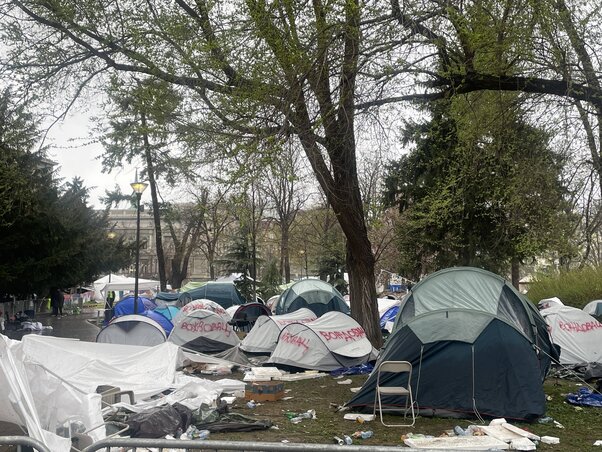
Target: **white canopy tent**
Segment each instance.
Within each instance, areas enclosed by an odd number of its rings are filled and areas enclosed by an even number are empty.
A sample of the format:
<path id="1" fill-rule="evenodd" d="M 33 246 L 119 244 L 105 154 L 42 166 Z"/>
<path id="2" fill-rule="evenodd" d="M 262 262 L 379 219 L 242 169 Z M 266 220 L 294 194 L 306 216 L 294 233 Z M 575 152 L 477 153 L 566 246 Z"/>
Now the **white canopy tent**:
<path id="1" fill-rule="evenodd" d="M 104 300 L 108 291 L 133 291 L 135 288 L 135 278 L 114 274 L 110 274 L 102 277 L 95 281 L 93 285 L 96 300 Z M 139 290 L 157 290 L 160 285 L 159 281 L 146 279 L 138 278 L 138 286 Z"/>

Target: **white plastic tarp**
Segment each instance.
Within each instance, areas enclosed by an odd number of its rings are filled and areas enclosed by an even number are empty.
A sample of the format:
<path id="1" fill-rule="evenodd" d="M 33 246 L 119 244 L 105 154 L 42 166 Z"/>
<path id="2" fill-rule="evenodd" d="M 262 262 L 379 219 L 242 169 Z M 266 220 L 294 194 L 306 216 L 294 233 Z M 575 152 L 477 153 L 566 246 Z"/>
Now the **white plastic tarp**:
<path id="1" fill-rule="evenodd" d="M 286 326 L 292 323 L 307 323 L 313 321 L 317 318 L 316 314 L 308 308 L 302 308 L 294 312 L 281 315 L 267 316 L 260 316 L 255 323 L 252 329 L 243 340 L 240 347 L 244 351 L 252 353 L 271 353 L 275 347 L 281 330 Z"/>
<path id="2" fill-rule="evenodd" d="M 39 363 L 86 393 L 94 393 L 98 385 L 111 385 L 126 390 L 133 390 L 137 399 L 155 394 L 173 386 L 177 366 L 181 363 L 183 358 L 178 347 L 168 342 L 153 347 L 113 344 L 95 343 L 55 337 L 27 335 L 23 339 L 23 350 L 27 358 Z"/>
<path id="3" fill-rule="evenodd" d="M 350 316 L 337 311 L 331 311 L 311 322 L 303 324 L 299 323 L 292 323 L 284 327 L 279 336 L 277 344 L 267 363 L 279 364 L 314 370 L 330 371 L 343 367 L 350 367 L 365 363 L 372 357 L 373 348 L 361 326 Z"/>
<path id="4" fill-rule="evenodd" d="M 102 417 L 100 413 L 100 395 L 83 395 L 66 386 L 57 378 L 49 374 L 30 360 L 23 352 L 21 342 L 11 340 L 0 334 L 0 406 L 0 421 L 16 424 L 26 429 L 29 436 L 45 444 L 54 452 L 68 452 L 71 447 L 71 439 L 58 436 L 55 432 L 58 427 L 71 420 L 77 419 L 89 427 L 102 423 Z M 90 433 L 94 440 L 101 440 L 106 434 L 104 429 L 97 429 Z"/>
<path id="5" fill-rule="evenodd" d="M 580 309 L 566 306 L 556 306 L 540 311 L 549 327 L 550 334 L 553 343 L 559 345 L 561 349 L 560 358 L 560 364 L 602 363 L 602 323 Z"/>

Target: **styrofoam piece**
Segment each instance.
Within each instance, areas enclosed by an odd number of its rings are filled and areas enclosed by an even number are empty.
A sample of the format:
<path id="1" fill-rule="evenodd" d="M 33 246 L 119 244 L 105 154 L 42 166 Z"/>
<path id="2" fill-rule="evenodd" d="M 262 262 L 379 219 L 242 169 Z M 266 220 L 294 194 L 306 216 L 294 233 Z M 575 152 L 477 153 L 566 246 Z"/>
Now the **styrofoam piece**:
<path id="1" fill-rule="evenodd" d="M 547 444 L 559 444 L 560 440 L 558 437 L 546 436 L 542 436 L 541 438 L 541 442 Z"/>
<path id="2" fill-rule="evenodd" d="M 351 413 L 347 413 L 343 416 L 345 420 L 350 420 L 355 421 L 359 418 L 363 419 L 361 420 L 367 422 L 372 421 L 376 418 L 374 414 Z"/>
<path id="3" fill-rule="evenodd" d="M 232 396 L 233 397 L 221 397 L 221 400 L 225 401 L 228 405 L 230 405 L 235 402 L 236 397 Z"/>
<path id="4" fill-rule="evenodd" d="M 521 451 L 529 451 L 536 450 L 536 444 L 529 439 L 524 437 L 522 437 L 517 439 L 513 439 L 510 443 L 511 449 Z"/>
<path id="5" fill-rule="evenodd" d="M 252 367 L 249 371 L 245 373 L 243 380 L 246 381 L 269 381 L 273 379 L 279 379 L 283 374 L 278 368 L 274 367 Z"/>
<path id="6" fill-rule="evenodd" d="M 318 378 L 323 377 L 329 375 L 326 373 L 321 373 L 317 372 L 319 373 L 308 373 L 288 374 L 282 375 L 282 376 L 278 378 L 278 380 L 285 381 L 297 381 L 301 380 Z"/>
<path id="7" fill-rule="evenodd" d="M 479 426 L 480 430 L 481 430 L 487 435 L 508 443 L 514 440 L 524 437 L 510 430 L 506 429 L 503 425 L 499 424 L 491 425 L 486 426 Z"/>
<path id="8" fill-rule="evenodd" d="M 454 437 L 415 438 L 412 437 L 405 439 L 404 442 L 407 446 L 419 449 L 428 449 L 435 450 L 439 449 L 446 450 L 483 450 L 492 449 L 507 450 L 510 448 L 509 444 L 489 436 L 456 436 Z"/>
<path id="9" fill-rule="evenodd" d="M 527 438 L 531 440 L 537 441 L 541 440 L 539 436 L 520 428 L 508 423 L 503 423 L 502 426 L 510 431 L 511 431 L 523 437 Z"/>
<path id="10" fill-rule="evenodd" d="M 498 418 L 491 420 L 489 425 L 492 426 L 497 425 L 501 425 L 507 422 L 505 418 Z"/>

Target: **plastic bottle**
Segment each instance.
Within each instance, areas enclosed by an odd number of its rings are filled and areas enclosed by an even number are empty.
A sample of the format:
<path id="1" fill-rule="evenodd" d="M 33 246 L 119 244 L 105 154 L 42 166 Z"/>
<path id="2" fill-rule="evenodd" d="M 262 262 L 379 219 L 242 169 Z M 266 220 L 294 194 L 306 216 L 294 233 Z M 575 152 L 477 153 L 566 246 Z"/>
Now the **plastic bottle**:
<path id="1" fill-rule="evenodd" d="M 453 429 L 454 433 L 458 436 L 466 436 L 467 434 L 467 432 L 459 426 L 455 426 Z"/>
<path id="2" fill-rule="evenodd" d="M 350 436 L 346 435 L 344 435 L 344 441 L 346 445 L 351 445 L 353 442 L 352 438 Z"/>
<path id="3" fill-rule="evenodd" d="M 208 430 L 202 430 L 198 431 L 198 439 L 203 440 L 208 438 L 210 434 L 210 431 Z"/>
<path id="4" fill-rule="evenodd" d="M 295 424 L 300 422 L 304 419 L 313 419 L 315 416 L 315 411 L 313 410 L 308 410 L 307 412 L 301 413 L 294 417 L 290 418 L 290 421 Z"/>
<path id="5" fill-rule="evenodd" d="M 254 401 L 251 401 L 247 402 L 247 407 L 251 409 L 254 409 L 256 407 L 256 403 Z"/>
<path id="6" fill-rule="evenodd" d="M 372 437 L 373 435 L 373 431 L 369 431 L 364 431 L 360 432 L 360 434 L 362 439 L 367 439 Z"/>

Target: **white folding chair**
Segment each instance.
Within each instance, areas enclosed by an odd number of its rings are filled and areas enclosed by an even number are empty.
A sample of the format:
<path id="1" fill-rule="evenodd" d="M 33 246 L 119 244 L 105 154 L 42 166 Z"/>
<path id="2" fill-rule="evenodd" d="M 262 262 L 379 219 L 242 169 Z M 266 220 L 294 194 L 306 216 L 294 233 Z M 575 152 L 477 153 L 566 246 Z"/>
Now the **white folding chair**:
<path id="1" fill-rule="evenodd" d="M 377 367 L 377 379 L 375 392 L 374 409 L 373 414 L 376 414 L 377 402 L 381 422 L 384 426 L 391 427 L 412 427 L 415 423 L 415 417 L 414 404 L 411 387 L 412 365 L 406 361 L 384 361 Z M 386 396 L 395 396 L 401 398 L 405 398 L 405 404 L 404 419 L 408 418 L 407 417 L 408 408 L 411 410 L 412 420 L 412 424 L 386 424 L 383 419 L 383 411 L 381 395 Z M 381 374 L 390 373 L 400 374 L 407 373 L 407 387 L 399 386 L 381 386 Z M 392 409 L 388 411 L 399 411 L 399 409 Z"/>

